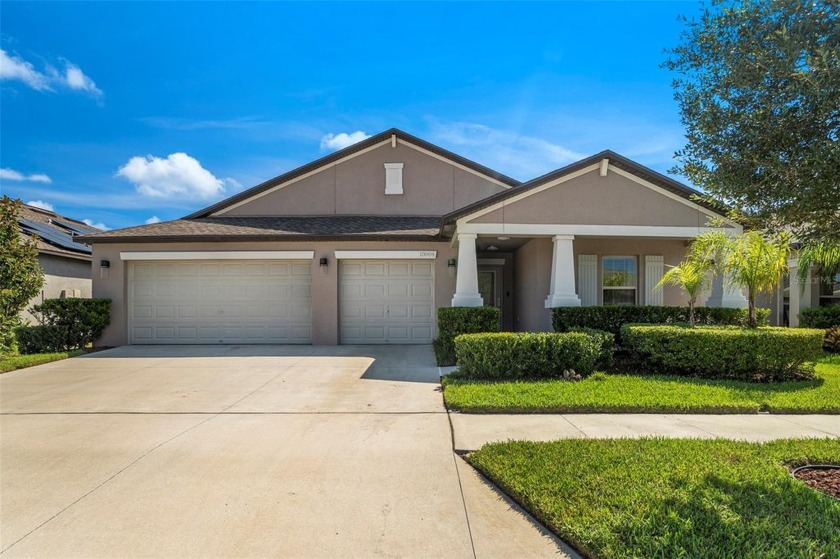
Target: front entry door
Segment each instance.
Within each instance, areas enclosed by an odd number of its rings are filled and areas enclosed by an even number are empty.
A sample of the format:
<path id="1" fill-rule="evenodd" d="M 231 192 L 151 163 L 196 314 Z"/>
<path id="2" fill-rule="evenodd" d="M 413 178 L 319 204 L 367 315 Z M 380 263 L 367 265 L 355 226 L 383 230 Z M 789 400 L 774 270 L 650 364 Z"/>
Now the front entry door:
<path id="1" fill-rule="evenodd" d="M 500 309 L 500 322 L 503 310 L 502 299 L 502 288 L 503 268 L 499 266 L 480 266 L 478 270 L 478 282 L 479 292 L 482 297 L 485 306 L 492 306 Z"/>

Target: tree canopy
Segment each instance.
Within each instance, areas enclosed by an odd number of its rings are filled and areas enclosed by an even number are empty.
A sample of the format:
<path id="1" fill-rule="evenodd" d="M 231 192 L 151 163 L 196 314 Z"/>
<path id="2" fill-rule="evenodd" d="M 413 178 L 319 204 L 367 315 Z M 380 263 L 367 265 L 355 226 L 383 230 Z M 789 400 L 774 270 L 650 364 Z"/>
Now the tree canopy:
<path id="1" fill-rule="evenodd" d="M 697 19 L 685 20 L 687 25 L 676 48 L 672 49 L 664 66 L 677 73 L 674 85 L 688 142 L 677 154 L 676 172 L 682 173 L 712 196 L 738 210 L 756 227 L 791 230 L 798 238 L 840 242 L 840 2 L 834 0 L 710 0 Z"/>

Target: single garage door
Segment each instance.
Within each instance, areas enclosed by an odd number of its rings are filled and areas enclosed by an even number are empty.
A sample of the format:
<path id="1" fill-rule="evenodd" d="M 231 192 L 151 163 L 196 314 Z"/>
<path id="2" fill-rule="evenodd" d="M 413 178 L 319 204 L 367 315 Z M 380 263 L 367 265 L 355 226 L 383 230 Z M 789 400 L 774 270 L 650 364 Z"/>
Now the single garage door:
<path id="1" fill-rule="evenodd" d="M 375 260 L 371 261 L 351 260 L 341 260 L 339 279 L 340 290 L 339 301 L 341 344 L 430 344 L 433 336 L 434 284 L 434 260 Z"/>
<path id="2" fill-rule="evenodd" d="M 311 343 L 310 261 L 140 261 L 130 263 L 128 290 L 129 312 L 129 343 L 141 344 Z"/>

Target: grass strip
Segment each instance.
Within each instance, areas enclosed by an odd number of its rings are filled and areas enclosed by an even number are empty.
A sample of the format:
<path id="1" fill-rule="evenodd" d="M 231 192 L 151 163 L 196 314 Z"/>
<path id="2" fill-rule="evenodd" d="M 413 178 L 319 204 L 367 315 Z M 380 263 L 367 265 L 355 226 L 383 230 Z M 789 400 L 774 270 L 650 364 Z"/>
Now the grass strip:
<path id="1" fill-rule="evenodd" d="M 68 352 L 64 352 L 24 355 L 17 355 L 0 359 L 0 374 L 24 368 L 43 364 L 84 354 L 85 350 L 76 350 Z"/>
<path id="2" fill-rule="evenodd" d="M 762 411 L 774 413 L 793 413 L 840 414 L 840 355 L 826 355 L 816 364 L 816 379 L 776 383 L 757 383 L 727 380 L 708 380 L 690 377 L 616 374 L 596 375 L 578 382 L 570 382 L 559 380 L 490 382 L 448 377 L 444 379 L 444 397 L 447 407 L 466 413 L 755 413 Z"/>
<path id="3" fill-rule="evenodd" d="M 790 475 L 788 468 L 809 463 L 840 463 L 840 441 L 825 439 L 784 440 L 761 444 L 722 440 L 648 439 L 588 440 L 572 439 L 546 443 L 514 441 L 490 444 L 468 456 L 468 461 L 555 533 L 587 556 L 600 559 L 651 558 L 840 558 L 840 501 L 814 490 Z"/>

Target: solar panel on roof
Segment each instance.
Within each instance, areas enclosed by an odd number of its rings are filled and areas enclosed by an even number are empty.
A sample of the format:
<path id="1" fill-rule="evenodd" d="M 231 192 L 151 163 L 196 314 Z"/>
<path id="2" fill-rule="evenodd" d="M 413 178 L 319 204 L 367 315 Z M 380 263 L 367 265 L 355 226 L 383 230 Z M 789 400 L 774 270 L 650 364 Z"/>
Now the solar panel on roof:
<path id="1" fill-rule="evenodd" d="M 90 229 L 85 229 L 78 225 L 68 222 L 61 220 L 56 219 L 52 219 L 52 222 L 64 228 L 74 232 L 78 234 L 88 234 L 92 232 Z"/>
<path id="2" fill-rule="evenodd" d="M 88 253 L 92 253 L 92 249 L 87 245 L 72 240 L 69 234 L 62 234 L 41 223 L 25 219 L 20 219 L 19 222 L 23 227 L 31 233 L 36 235 L 45 241 L 70 250 Z"/>

